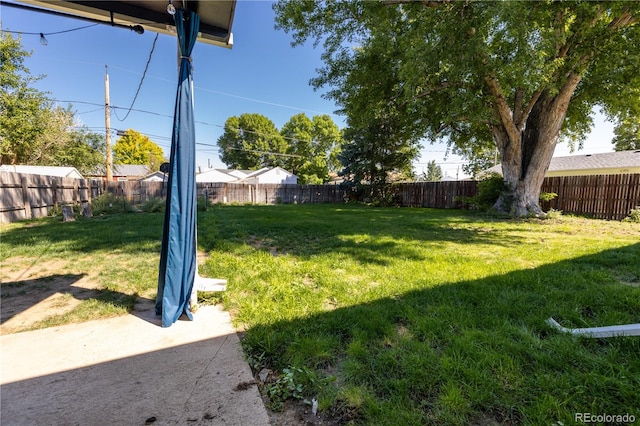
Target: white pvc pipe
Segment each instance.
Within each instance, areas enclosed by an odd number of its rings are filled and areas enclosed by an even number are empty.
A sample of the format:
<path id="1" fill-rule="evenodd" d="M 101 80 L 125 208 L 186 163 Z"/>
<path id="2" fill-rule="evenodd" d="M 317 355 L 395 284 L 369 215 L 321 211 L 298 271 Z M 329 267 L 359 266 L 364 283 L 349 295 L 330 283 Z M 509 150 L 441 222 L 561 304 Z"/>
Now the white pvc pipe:
<path id="1" fill-rule="evenodd" d="M 572 329 L 563 327 L 551 317 L 545 322 L 551 326 L 562 332 L 569 333 L 575 335 L 591 338 L 603 338 L 623 336 L 640 336 L 640 323 L 600 327 L 582 328 L 578 328 Z"/>

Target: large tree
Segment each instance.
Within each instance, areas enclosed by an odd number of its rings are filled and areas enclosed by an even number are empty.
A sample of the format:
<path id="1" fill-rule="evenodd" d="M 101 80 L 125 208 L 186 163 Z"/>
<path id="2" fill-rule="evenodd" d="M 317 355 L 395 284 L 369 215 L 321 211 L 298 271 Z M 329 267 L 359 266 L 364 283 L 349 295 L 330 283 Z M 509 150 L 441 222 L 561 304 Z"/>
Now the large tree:
<path id="1" fill-rule="evenodd" d="M 4 164 L 50 165 L 52 159 L 68 141 L 68 134 L 73 124 L 73 114 L 69 108 L 56 107 L 47 97 L 45 93 L 33 88 L 32 84 L 43 76 L 32 76 L 23 61 L 31 54 L 22 48 L 19 38 L 14 38 L 8 33 L 0 33 L 0 161 Z"/>
<path id="2" fill-rule="evenodd" d="M 303 112 L 292 117 L 283 127 L 280 133 L 286 139 L 288 148 L 284 163 L 285 168 L 298 176 L 298 182 L 304 184 L 319 184 L 329 181 L 329 173 L 337 170 L 339 164 L 337 157 L 342 145 L 342 134 L 338 127 L 328 115 L 317 115 L 310 120 Z"/>
<path id="3" fill-rule="evenodd" d="M 287 143 L 270 119 L 260 114 L 254 113 L 246 113 L 239 116 L 232 116 L 225 121 L 224 132 L 218 139 L 217 143 L 221 151 L 220 159 L 229 167 L 237 169 L 255 170 L 266 167 L 284 166 L 287 151 Z"/>
<path id="4" fill-rule="evenodd" d="M 475 146 L 487 147 L 487 141 L 493 141 L 500 157 L 507 190 L 496 203 L 496 208 L 519 216 L 542 213 L 539 204 L 540 189 L 556 145 L 564 137 L 580 144 L 592 126 L 591 111 L 598 104 L 610 118 L 624 114 L 640 96 L 640 2 L 547 1 L 543 2 L 487 1 L 346 1 L 316 2 L 281 0 L 275 6 L 277 27 L 293 33 L 294 44 L 301 44 L 310 39 L 324 43 L 324 67 L 312 82 L 315 87 L 330 86 L 328 96 L 342 106 L 350 119 L 353 111 L 375 98 L 369 86 L 376 87 L 386 74 L 398 77 L 391 94 L 380 91 L 379 102 L 389 99 L 402 110 L 403 118 L 394 121 L 402 125 L 406 140 L 413 144 L 411 137 L 419 135 L 432 140 L 445 140 L 458 150 L 473 150 Z M 362 60 L 367 57 L 377 58 L 379 62 Z"/>
<path id="5" fill-rule="evenodd" d="M 31 55 L 21 47 L 20 38 L 13 38 L 9 33 L 0 33 L 0 161 L 4 164 L 16 164 L 70 166 L 76 167 L 82 174 L 94 170 L 105 162 L 104 137 L 83 128 L 77 129 L 74 125 L 74 113 L 70 107 L 64 108 L 56 105 L 47 98 L 47 94 L 31 86 L 44 76 L 32 76 L 23 61 Z"/>
<path id="6" fill-rule="evenodd" d="M 114 156 L 114 163 L 119 164 L 147 165 L 151 171 L 159 171 L 161 164 L 167 161 L 165 157 L 162 148 L 152 141 L 149 137 L 138 132 L 132 129 L 128 129 L 116 142 L 113 148 Z"/>

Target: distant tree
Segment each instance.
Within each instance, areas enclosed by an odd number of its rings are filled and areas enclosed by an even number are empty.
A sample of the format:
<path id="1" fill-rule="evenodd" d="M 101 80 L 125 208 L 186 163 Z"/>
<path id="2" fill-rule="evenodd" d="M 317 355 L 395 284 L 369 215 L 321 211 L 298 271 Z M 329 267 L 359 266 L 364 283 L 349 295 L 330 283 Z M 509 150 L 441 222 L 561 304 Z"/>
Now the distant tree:
<path id="1" fill-rule="evenodd" d="M 8 33 L 0 32 L 0 161 L 4 164 L 20 164 L 43 165 L 51 164 L 52 159 L 68 141 L 68 134 L 73 124 L 73 114 L 69 108 L 55 107 L 51 101 L 47 99 L 46 93 L 37 90 L 30 85 L 43 76 L 32 76 L 23 61 L 31 54 L 22 48 L 19 38 L 14 38 Z"/>
<path id="2" fill-rule="evenodd" d="M 435 163 L 435 159 L 427 163 L 427 169 L 425 173 L 425 180 L 430 182 L 441 181 L 443 178 L 443 172 L 441 167 Z"/>
<path id="3" fill-rule="evenodd" d="M 238 117 L 234 116 L 228 118 L 225 123 L 224 132 L 218 139 L 217 143 L 221 151 L 220 160 L 229 167 L 236 169 L 255 170 L 266 167 L 284 166 L 287 152 L 287 143 L 270 119 L 260 114 L 253 114 L 245 113 Z"/>
<path id="4" fill-rule="evenodd" d="M 8 33 L 0 33 L 0 161 L 4 164 L 16 164 L 70 166 L 75 167 L 82 173 L 89 172 L 104 163 L 104 138 L 83 128 L 79 130 L 74 130 L 74 113 L 70 106 L 66 108 L 56 106 L 47 98 L 46 93 L 37 90 L 30 85 L 44 77 L 31 75 L 23 60 L 31 55 L 21 47 L 20 38 L 14 38 Z"/>
<path id="5" fill-rule="evenodd" d="M 298 182 L 302 184 L 319 184 L 329 181 L 329 172 L 337 170 L 337 154 L 342 144 L 342 136 L 338 127 L 328 115 L 315 116 L 311 120 L 303 113 L 292 117 L 282 128 L 281 133 L 286 140 L 288 146 L 287 155 L 284 159 L 284 168 L 298 176 Z"/>
<path id="6" fill-rule="evenodd" d="M 80 173 L 84 174 L 102 170 L 106 168 L 106 145 L 104 135 L 89 131 L 86 127 L 70 132 L 66 145 L 56 152 L 51 161 L 51 165 L 75 167 Z"/>
<path id="7" fill-rule="evenodd" d="M 634 150 L 640 149 L 640 115 L 627 117 L 619 121 L 614 130 L 614 137 L 612 141 L 615 151 Z"/>
<path id="8" fill-rule="evenodd" d="M 336 98 L 343 107 L 343 112 L 347 112 L 347 128 L 344 133 L 345 141 L 339 158 L 343 167 L 339 174 L 348 182 L 356 186 L 363 184 L 370 184 L 373 192 L 371 196 L 372 200 L 384 203 L 388 202 L 384 188 L 387 183 L 411 178 L 413 174 L 412 160 L 417 156 L 420 147 L 418 135 L 411 130 L 407 123 L 407 104 L 394 93 L 400 83 L 399 68 L 387 65 L 396 61 L 399 47 L 391 40 L 380 39 L 387 49 L 377 49 L 365 52 L 356 58 L 353 68 L 347 77 L 350 87 L 359 89 L 343 92 L 339 90 L 330 91 L 328 96 Z M 374 79 L 367 71 L 372 69 L 377 71 Z M 340 80 L 340 75 L 328 73 Z"/>
<path id="9" fill-rule="evenodd" d="M 116 142 L 113 148 L 114 160 L 115 164 L 147 165 L 151 171 L 158 171 L 161 164 L 167 161 L 165 157 L 162 148 L 156 144 L 148 137 L 132 129 L 128 129 Z"/>

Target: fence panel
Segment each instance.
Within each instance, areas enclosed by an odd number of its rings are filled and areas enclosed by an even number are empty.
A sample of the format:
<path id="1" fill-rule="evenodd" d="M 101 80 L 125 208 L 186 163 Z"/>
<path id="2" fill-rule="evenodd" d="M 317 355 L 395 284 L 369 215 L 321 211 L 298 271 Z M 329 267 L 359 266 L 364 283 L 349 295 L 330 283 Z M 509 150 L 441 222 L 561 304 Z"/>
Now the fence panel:
<path id="1" fill-rule="evenodd" d="M 69 205 L 74 205 L 91 201 L 89 183 L 86 179 L 77 179 L 8 172 L 0 172 L 0 221 L 4 223 L 46 216 L 50 214 L 52 210 L 60 206 Z"/>
<path id="2" fill-rule="evenodd" d="M 630 211 L 640 205 L 640 174 L 627 174 L 623 175 L 566 176 L 545 178 L 542 188 L 542 192 L 552 192 L 558 194 L 556 198 L 548 202 L 541 203 L 544 210 L 551 208 L 567 213 L 588 215 L 595 218 L 611 220 L 621 220 L 629 215 Z"/>

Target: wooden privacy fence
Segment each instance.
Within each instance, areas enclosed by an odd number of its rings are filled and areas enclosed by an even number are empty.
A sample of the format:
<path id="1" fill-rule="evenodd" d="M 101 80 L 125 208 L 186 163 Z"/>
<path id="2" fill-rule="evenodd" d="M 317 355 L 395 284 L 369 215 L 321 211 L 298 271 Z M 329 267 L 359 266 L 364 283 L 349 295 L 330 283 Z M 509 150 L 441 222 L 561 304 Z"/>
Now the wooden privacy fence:
<path id="1" fill-rule="evenodd" d="M 90 203 L 91 199 L 91 193 L 88 180 L 6 172 L 0 172 L 0 222 L 5 223 L 26 219 L 48 216 L 53 210 L 63 206 Z"/>
<path id="2" fill-rule="evenodd" d="M 198 196 L 206 197 L 211 203 L 238 203 L 271 204 L 334 203 L 342 203 L 348 200 L 349 192 L 338 185 L 303 185 L 257 184 L 217 183 L 197 183 Z"/>
<path id="3" fill-rule="evenodd" d="M 133 205 L 139 205 L 152 198 L 162 198 L 166 196 L 166 183 L 141 181 L 106 182 L 5 172 L 0 172 L 0 215 L 3 223 L 45 216 L 60 206 L 88 203 L 93 199 L 107 192 L 125 198 Z M 556 198 L 541 205 L 545 211 L 551 208 L 567 213 L 583 214 L 602 219 L 620 220 L 629 215 L 630 211 L 640 205 L 640 174 L 580 176 L 546 178 L 542 188 L 542 192 L 553 192 L 559 194 Z M 197 183 L 198 196 L 207 198 L 211 203 L 293 204 L 298 203 L 343 203 L 357 199 L 356 193 L 347 188 L 336 185 L 293 185 L 217 183 Z M 457 208 L 461 207 L 460 197 L 471 197 L 477 193 L 477 181 L 444 181 L 438 182 L 404 183 L 390 185 L 388 191 L 394 201 L 403 207 Z"/>
<path id="4" fill-rule="evenodd" d="M 402 207 L 446 208 L 462 208 L 461 197 L 470 197 L 476 195 L 477 191 L 477 181 L 442 181 L 440 182 L 430 182 L 408 183 L 395 184 L 391 186 L 391 190 Z"/>
<path id="5" fill-rule="evenodd" d="M 549 202 L 542 203 L 541 207 L 546 211 L 552 208 L 566 213 L 585 214 L 595 218 L 611 220 L 621 220 L 629 215 L 631 210 L 640 206 L 640 174 L 625 174 L 621 175 L 566 176 L 562 177 L 551 177 L 545 178 L 542 188 L 542 192 L 557 193 L 557 197 Z"/>

